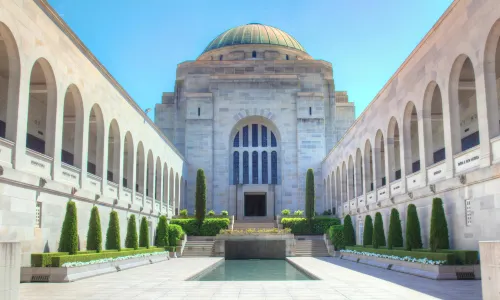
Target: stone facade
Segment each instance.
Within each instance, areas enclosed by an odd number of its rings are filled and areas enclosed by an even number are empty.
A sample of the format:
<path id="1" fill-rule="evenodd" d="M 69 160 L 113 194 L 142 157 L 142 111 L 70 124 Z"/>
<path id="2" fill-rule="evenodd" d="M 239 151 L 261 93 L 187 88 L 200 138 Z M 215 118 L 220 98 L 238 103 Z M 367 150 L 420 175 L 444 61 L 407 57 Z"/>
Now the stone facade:
<path id="1" fill-rule="evenodd" d="M 175 93 L 164 93 L 161 104 L 156 105 L 155 123 L 176 146 L 189 162 L 188 172 L 187 195 L 194 195 L 197 168 L 204 169 L 207 180 L 207 209 L 213 209 L 217 212 L 227 210 L 241 218 L 244 214 L 244 195 L 249 192 L 266 194 L 267 206 L 267 217 L 272 218 L 283 209 L 304 210 L 305 186 L 305 176 L 308 168 L 314 168 L 317 178 L 321 178 L 321 160 L 354 120 L 354 104 L 347 101 L 347 92 L 336 92 L 331 63 L 312 59 L 307 53 L 277 45 L 247 44 L 249 45 L 229 46 L 203 53 L 196 61 L 188 61 L 178 65 Z M 276 136 L 277 144 L 275 148 L 260 144 L 262 131 L 253 137 L 249 127 L 249 144 L 257 137 L 259 142 L 246 148 L 251 153 L 257 149 L 259 162 L 267 150 L 277 152 L 277 179 L 275 183 L 263 178 L 261 164 L 256 168 L 259 172 L 258 179 L 246 182 L 242 160 L 244 153 L 240 151 L 239 166 L 240 178 L 235 179 L 233 151 L 238 150 L 234 146 L 234 139 L 240 132 L 239 143 L 243 140 L 241 129 L 252 124 L 267 127 Z M 194 198 L 188 196 L 186 206 L 191 212 L 194 208 Z M 322 197 L 322 182 L 316 181 L 317 196 Z M 316 211 L 321 213 L 326 208 L 319 202 Z M 252 156 L 247 171 L 252 174 Z M 336 94 L 342 99 L 339 104 L 336 100 Z M 222 60 L 213 60 L 219 56 Z"/>
<path id="2" fill-rule="evenodd" d="M 336 207 L 340 215 L 350 214 L 354 216 L 358 243 L 361 243 L 364 218 L 368 214 L 382 213 L 385 229 L 388 230 L 390 210 L 397 207 L 401 215 L 404 229 L 408 203 L 414 203 L 417 207 L 425 246 L 427 246 L 433 197 L 442 197 L 447 217 L 451 247 L 461 249 L 478 249 L 478 240 L 496 240 L 500 238 L 499 168 L 500 154 L 499 134 L 500 82 L 500 7 L 497 0 L 474 1 L 470 0 L 456 0 L 444 14 L 337 144 L 322 162 L 322 176 L 325 206 Z"/>

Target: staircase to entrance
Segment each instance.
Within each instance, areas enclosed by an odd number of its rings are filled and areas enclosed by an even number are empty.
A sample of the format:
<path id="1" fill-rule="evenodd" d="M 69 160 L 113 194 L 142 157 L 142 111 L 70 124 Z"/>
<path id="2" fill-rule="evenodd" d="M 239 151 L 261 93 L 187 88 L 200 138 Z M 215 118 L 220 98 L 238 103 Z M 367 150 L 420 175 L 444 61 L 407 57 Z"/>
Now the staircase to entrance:
<path id="1" fill-rule="evenodd" d="M 326 257 L 330 256 L 327 249 L 323 236 L 312 236 L 299 235 L 295 236 L 296 242 L 296 250 L 295 255 L 299 257 Z"/>
<path id="2" fill-rule="evenodd" d="M 274 220 L 270 220 L 266 218 L 246 218 L 242 220 L 235 220 L 233 227 L 233 230 L 237 230 L 256 229 L 271 229 L 276 227 Z"/>
<path id="3" fill-rule="evenodd" d="M 214 237 L 206 237 L 188 236 L 187 242 L 186 242 L 183 253 L 182 252 L 182 257 L 208 257 L 213 256 L 214 250 Z"/>

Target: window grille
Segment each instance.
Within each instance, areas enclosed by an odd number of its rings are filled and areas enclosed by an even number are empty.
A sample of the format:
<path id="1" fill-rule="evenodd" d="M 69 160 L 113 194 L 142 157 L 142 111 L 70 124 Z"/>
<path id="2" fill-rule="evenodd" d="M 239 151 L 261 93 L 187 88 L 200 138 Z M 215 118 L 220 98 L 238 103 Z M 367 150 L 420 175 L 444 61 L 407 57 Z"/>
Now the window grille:
<path id="1" fill-rule="evenodd" d="M 35 222 L 35 227 L 37 228 L 41 228 L 41 202 L 38 202 L 37 200 L 36 205 Z"/>

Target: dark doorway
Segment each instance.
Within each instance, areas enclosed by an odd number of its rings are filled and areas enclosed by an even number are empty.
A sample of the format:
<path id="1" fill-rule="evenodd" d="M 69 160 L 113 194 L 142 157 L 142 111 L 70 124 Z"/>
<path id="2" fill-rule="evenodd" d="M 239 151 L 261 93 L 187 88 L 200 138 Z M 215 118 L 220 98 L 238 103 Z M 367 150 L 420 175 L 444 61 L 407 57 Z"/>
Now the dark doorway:
<path id="1" fill-rule="evenodd" d="M 245 194 L 244 205 L 244 215 L 248 217 L 250 216 L 255 217 L 266 216 L 266 194 Z"/>

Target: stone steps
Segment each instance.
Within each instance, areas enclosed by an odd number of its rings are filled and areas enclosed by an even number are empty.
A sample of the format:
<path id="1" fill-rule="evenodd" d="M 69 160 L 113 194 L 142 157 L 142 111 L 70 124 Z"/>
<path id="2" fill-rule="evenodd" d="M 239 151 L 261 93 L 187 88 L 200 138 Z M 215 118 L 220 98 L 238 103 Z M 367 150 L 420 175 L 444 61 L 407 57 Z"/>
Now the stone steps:
<path id="1" fill-rule="evenodd" d="M 305 237 L 301 237 L 302 238 L 296 240 L 296 246 L 295 255 L 305 257 L 324 257 L 329 256 L 327 248 L 323 240 L 316 237 L 312 239 L 302 239 Z"/>
<path id="2" fill-rule="evenodd" d="M 273 222 L 238 222 L 238 221 L 234 223 L 233 228 L 235 230 L 255 229 L 270 229 L 275 228 L 275 223 Z"/>
<path id="3" fill-rule="evenodd" d="M 208 257 L 213 255 L 214 246 L 214 242 L 213 238 L 203 237 L 188 237 L 188 241 L 186 242 L 182 256 L 185 257 Z"/>

